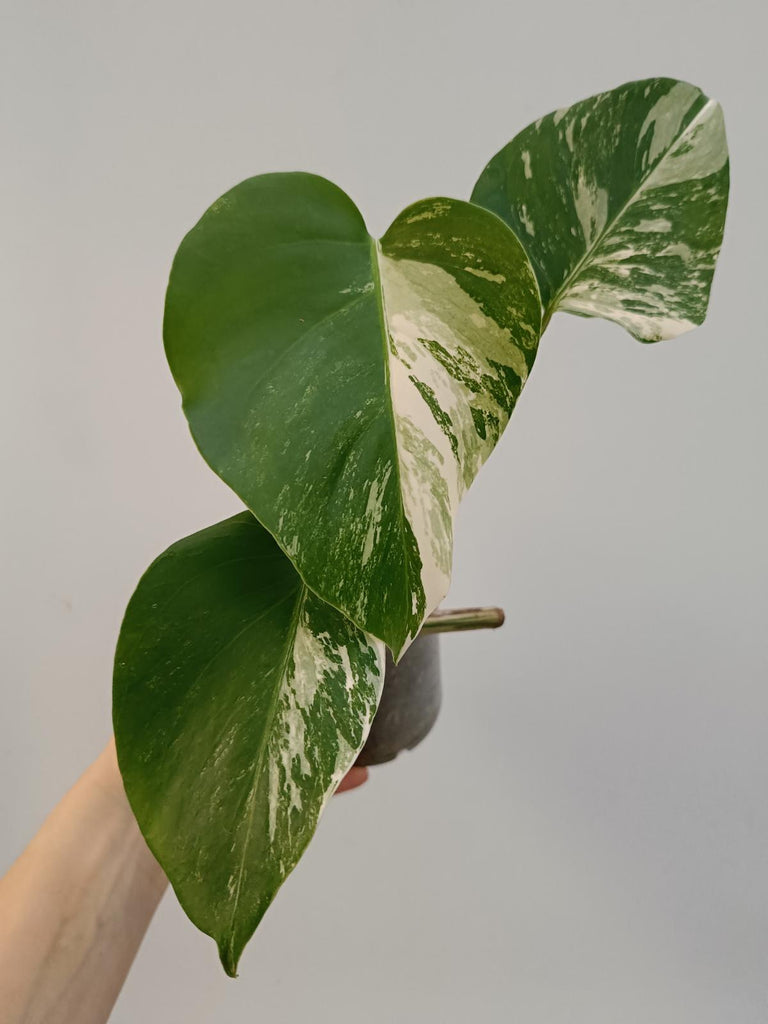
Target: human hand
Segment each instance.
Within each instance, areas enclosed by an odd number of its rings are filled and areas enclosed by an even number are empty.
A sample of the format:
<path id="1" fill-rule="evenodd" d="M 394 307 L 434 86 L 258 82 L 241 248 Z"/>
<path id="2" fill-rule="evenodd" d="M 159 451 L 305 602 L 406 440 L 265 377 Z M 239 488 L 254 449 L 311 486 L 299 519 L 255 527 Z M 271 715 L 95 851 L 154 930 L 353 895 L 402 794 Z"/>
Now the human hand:
<path id="1" fill-rule="evenodd" d="M 353 766 L 338 786 L 336 793 L 341 793 L 360 786 L 368 779 L 368 768 L 363 766 Z"/>

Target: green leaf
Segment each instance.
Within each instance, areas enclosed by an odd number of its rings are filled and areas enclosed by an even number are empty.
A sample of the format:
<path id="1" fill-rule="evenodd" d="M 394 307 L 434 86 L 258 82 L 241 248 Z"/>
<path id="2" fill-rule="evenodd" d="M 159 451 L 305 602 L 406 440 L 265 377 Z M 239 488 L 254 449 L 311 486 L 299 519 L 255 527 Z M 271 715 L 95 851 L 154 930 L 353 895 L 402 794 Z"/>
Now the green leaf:
<path id="1" fill-rule="evenodd" d="M 525 245 L 536 272 L 545 308 L 545 324 L 556 309 L 614 320 L 641 341 L 654 341 L 673 337 L 701 323 L 705 318 L 716 259 L 721 245 L 729 185 L 728 155 L 721 108 L 692 85 L 669 78 L 629 83 L 543 117 L 520 133 L 490 161 L 475 186 L 471 200 L 503 217 Z"/>
<path id="2" fill-rule="evenodd" d="M 309 588 L 400 654 L 447 591 L 452 557 L 452 524 L 456 506 L 502 432 L 532 365 L 540 330 L 540 297 L 529 261 L 513 233 L 496 217 L 474 205 L 451 199 L 427 199 L 404 210 L 378 243 L 368 233 L 358 209 L 340 189 L 321 177 L 298 173 L 265 175 L 246 180 L 216 202 L 184 239 L 175 259 L 168 290 L 164 331 L 167 354 L 196 443 L 208 463 L 239 495 L 293 561 Z"/>
<path id="3" fill-rule="evenodd" d="M 120 767 L 129 800 L 147 842 L 168 876 L 191 921 L 216 940 L 226 972 L 234 976 L 240 954 L 277 891 L 311 839 L 321 811 L 363 745 L 379 700 L 383 676 L 383 647 L 306 590 L 288 559 L 248 511 L 173 544 L 150 566 L 129 603 L 117 646 L 114 682 L 114 723 Z"/>

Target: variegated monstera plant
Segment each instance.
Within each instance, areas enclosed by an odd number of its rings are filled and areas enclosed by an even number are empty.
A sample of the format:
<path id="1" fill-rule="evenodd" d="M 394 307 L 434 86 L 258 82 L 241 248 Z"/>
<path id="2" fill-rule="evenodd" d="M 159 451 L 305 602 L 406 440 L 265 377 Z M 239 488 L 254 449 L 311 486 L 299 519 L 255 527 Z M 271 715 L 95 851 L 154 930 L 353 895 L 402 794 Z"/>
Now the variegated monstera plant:
<path id="1" fill-rule="evenodd" d="M 121 773 L 139 825 L 193 923 L 216 939 L 225 970 L 233 975 L 244 946 L 312 836 L 322 809 L 363 746 L 381 692 L 385 645 L 399 658 L 447 592 L 451 569 L 453 520 L 457 505 L 499 439 L 530 372 L 543 329 L 557 310 L 612 319 L 644 343 L 670 338 L 703 322 L 724 225 L 729 171 L 721 108 L 692 85 L 666 78 L 634 82 L 543 117 L 514 138 L 486 165 L 468 202 L 446 198 L 423 199 L 401 212 L 381 239 L 371 238 L 359 211 L 344 192 L 323 178 L 303 173 L 269 174 L 248 179 L 217 200 L 182 242 L 171 271 L 164 325 L 166 351 L 196 444 L 212 469 L 238 494 L 248 510 L 173 544 L 148 568 L 128 606 L 117 647 L 114 686 L 114 720 Z"/>

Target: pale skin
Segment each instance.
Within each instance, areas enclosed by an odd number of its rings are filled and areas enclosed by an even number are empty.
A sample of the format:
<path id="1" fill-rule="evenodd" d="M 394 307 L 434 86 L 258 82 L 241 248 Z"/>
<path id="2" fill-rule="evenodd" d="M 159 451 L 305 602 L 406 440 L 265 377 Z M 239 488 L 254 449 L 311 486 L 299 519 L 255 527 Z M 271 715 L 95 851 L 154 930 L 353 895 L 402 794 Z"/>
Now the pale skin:
<path id="1" fill-rule="evenodd" d="M 102 1024 L 106 1022 L 168 882 L 163 872 L 145 844 L 125 796 L 117 764 L 113 740 L 48 816 L 37 835 L 0 881 L 0 1024 Z M 353 768 L 342 782 L 337 793 L 357 787 L 367 779 L 367 768 Z"/>

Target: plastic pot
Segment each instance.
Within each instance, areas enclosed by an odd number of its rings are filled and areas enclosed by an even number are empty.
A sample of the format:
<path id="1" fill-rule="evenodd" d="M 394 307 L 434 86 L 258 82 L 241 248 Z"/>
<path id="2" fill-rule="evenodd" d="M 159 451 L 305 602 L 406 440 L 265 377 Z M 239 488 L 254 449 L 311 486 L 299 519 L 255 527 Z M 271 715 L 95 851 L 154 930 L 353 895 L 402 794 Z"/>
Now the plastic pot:
<path id="1" fill-rule="evenodd" d="M 442 697 L 440 669 L 439 633 L 484 628 L 496 628 L 504 623 L 504 613 L 499 608 L 475 608 L 450 611 L 438 611 L 428 619 L 419 635 L 396 666 L 387 650 L 386 669 L 381 701 L 366 742 L 357 760 L 357 765 L 374 765 L 391 761 L 403 750 L 411 749 L 418 745 L 432 729 L 438 716 Z"/>

